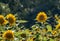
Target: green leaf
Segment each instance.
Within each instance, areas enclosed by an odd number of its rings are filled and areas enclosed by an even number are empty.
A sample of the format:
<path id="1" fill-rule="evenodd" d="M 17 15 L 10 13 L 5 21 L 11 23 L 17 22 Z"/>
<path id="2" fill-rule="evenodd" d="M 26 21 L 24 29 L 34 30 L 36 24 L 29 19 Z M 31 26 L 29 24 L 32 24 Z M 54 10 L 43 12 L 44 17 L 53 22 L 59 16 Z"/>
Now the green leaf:
<path id="1" fill-rule="evenodd" d="M 47 39 L 48 38 L 44 37 L 44 41 L 47 41 Z"/>
<path id="2" fill-rule="evenodd" d="M 29 21 L 26 20 L 19 20 L 19 23 L 25 23 Z"/>
<path id="3" fill-rule="evenodd" d="M 0 41 L 1 40 L 4 38 L 0 37 Z"/>
<path id="4" fill-rule="evenodd" d="M 20 34 L 20 32 L 15 32 L 15 36 L 19 36 Z"/>
<path id="5" fill-rule="evenodd" d="M 47 27 L 48 31 L 52 31 L 52 26 L 50 25 L 45 26 Z"/>
<path id="6" fill-rule="evenodd" d="M 50 38 L 50 41 L 54 41 L 54 39 Z"/>

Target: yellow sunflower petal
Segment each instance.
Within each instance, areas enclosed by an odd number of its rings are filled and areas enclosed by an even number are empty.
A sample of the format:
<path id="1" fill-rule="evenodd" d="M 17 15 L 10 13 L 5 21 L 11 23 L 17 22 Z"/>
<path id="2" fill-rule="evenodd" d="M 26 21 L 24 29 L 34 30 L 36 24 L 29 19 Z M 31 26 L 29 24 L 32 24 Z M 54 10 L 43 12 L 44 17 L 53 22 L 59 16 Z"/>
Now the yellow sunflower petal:
<path id="1" fill-rule="evenodd" d="M 6 31 L 3 35 L 3 38 L 9 40 L 14 38 L 14 35 L 12 31 L 10 30 Z"/>
<path id="2" fill-rule="evenodd" d="M 56 27 L 56 29 L 60 29 L 60 24 L 57 24 Z"/>
<path id="3" fill-rule="evenodd" d="M 37 15 L 36 20 L 39 22 L 45 22 L 47 20 L 47 16 L 45 12 L 39 12 Z"/>
<path id="4" fill-rule="evenodd" d="M 5 17 L 7 18 L 10 25 L 11 26 L 15 23 L 16 19 L 14 15 L 13 14 L 9 14 Z"/>
<path id="5" fill-rule="evenodd" d="M 5 20 L 3 15 L 0 15 L 0 25 L 3 25 L 7 23 L 7 21 Z"/>

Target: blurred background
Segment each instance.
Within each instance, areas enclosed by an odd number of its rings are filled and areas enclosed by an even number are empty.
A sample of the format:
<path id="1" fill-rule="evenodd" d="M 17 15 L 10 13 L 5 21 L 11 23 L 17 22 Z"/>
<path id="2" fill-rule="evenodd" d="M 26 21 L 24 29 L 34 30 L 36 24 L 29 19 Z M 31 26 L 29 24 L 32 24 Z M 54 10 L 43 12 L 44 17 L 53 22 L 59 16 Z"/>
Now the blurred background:
<path id="1" fill-rule="evenodd" d="M 15 14 L 17 14 L 18 18 L 19 19 L 23 20 L 27 20 L 28 22 L 24 24 L 26 27 L 29 27 L 33 25 L 33 23 L 34 25 L 36 21 L 33 19 L 35 19 L 37 14 L 41 11 L 47 12 L 45 13 L 49 16 L 47 17 L 51 17 L 49 22 L 51 25 L 54 24 L 55 22 L 54 21 L 54 15 L 57 14 L 59 15 L 60 13 L 60 0 L 0 0 L 0 14 L 1 14 L 5 15 L 10 13 Z M 54 22 L 54 23 L 53 23 L 53 22 Z"/>

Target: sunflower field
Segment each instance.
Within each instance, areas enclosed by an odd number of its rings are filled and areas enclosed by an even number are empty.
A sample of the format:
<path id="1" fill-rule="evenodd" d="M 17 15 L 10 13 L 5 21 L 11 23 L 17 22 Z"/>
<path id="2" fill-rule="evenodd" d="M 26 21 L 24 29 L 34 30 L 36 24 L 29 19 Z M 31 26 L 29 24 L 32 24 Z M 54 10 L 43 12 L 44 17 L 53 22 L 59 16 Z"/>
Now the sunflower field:
<path id="1" fill-rule="evenodd" d="M 60 41 L 60 0 L 0 0 L 0 41 Z"/>

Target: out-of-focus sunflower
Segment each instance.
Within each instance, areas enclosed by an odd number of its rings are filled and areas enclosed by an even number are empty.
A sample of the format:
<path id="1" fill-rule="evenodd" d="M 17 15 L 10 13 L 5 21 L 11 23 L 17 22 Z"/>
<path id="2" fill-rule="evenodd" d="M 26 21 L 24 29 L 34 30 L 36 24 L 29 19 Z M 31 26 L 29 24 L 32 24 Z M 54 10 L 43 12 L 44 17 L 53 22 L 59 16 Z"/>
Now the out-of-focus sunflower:
<path id="1" fill-rule="evenodd" d="M 60 24 L 57 24 L 56 27 L 56 29 L 60 29 Z"/>
<path id="2" fill-rule="evenodd" d="M 40 28 L 36 28 L 35 31 L 40 33 Z"/>
<path id="3" fill-rule="evenodd" d="M 60 25 L 60 19 L 57 14 L 56 16 L 55 14 L 55 18 L 56 20 Z"/>
<path id="4" fill-rule="evenodd" d="M 5 25 L 7 22 L 7 20 L 5 20 L 3 15 L 0 15 L 0 25 Z"/>
<path id="5" fill-rule="evenodd" d="M 30 35 L 34 35 L 36 33 L 31 31 L 29 34 Z"/>
<path id="6" fill-rule="evenodd" d="M 26 38 L 26 33 L 22 33 L 19 35 L 23 38 Z"/>
<path id="7" fill-rule="evenodd" d="M 27 41 L 34 41 L 35 37 L 33 36 L 32 36 L 28 38 Z"/>
<path id="8" fill-rule="evenodd" d="M 9 40 L 14 39 L 14 33 L 10 30 L 6 31 L 3 35 L 3 38 Z"/>
<path id="9" fill-rule="evenodd" d="M 27 41 L 25 40 L 19 39 L 21 40 L 19 41 Z"/>
<path id="10" fill-rule="evenodd" d="M 53 30 L 51 33 L 54 35 L 58 34 L 57 33 L 57 31 Z"/>
<path id="11" fill-rule="evenodd" d="M 27 36 L 26 32 L 23 30 L 19 33 L 19 34 L 21 38 L 26 38 Z"/>
<path id="12" fill-rule="evenodd" d="M 60 24 L 60 20 L 59 18 L 57 22 Z"/>
<path id="13" fill-rule="evenodd" d="M 10 26 L 14 24 L 16 20 L 15 16 L 13 14 L 9 14 L 5 17 L 7 18 L 10 25 Z"/>
<path id="14" fill-rule="evenodd" d="M 45 22 L 47 20 L 47 16 L 45 12 L 39 12 L 36 17 L 36 20 L 39 22 Z"/>

